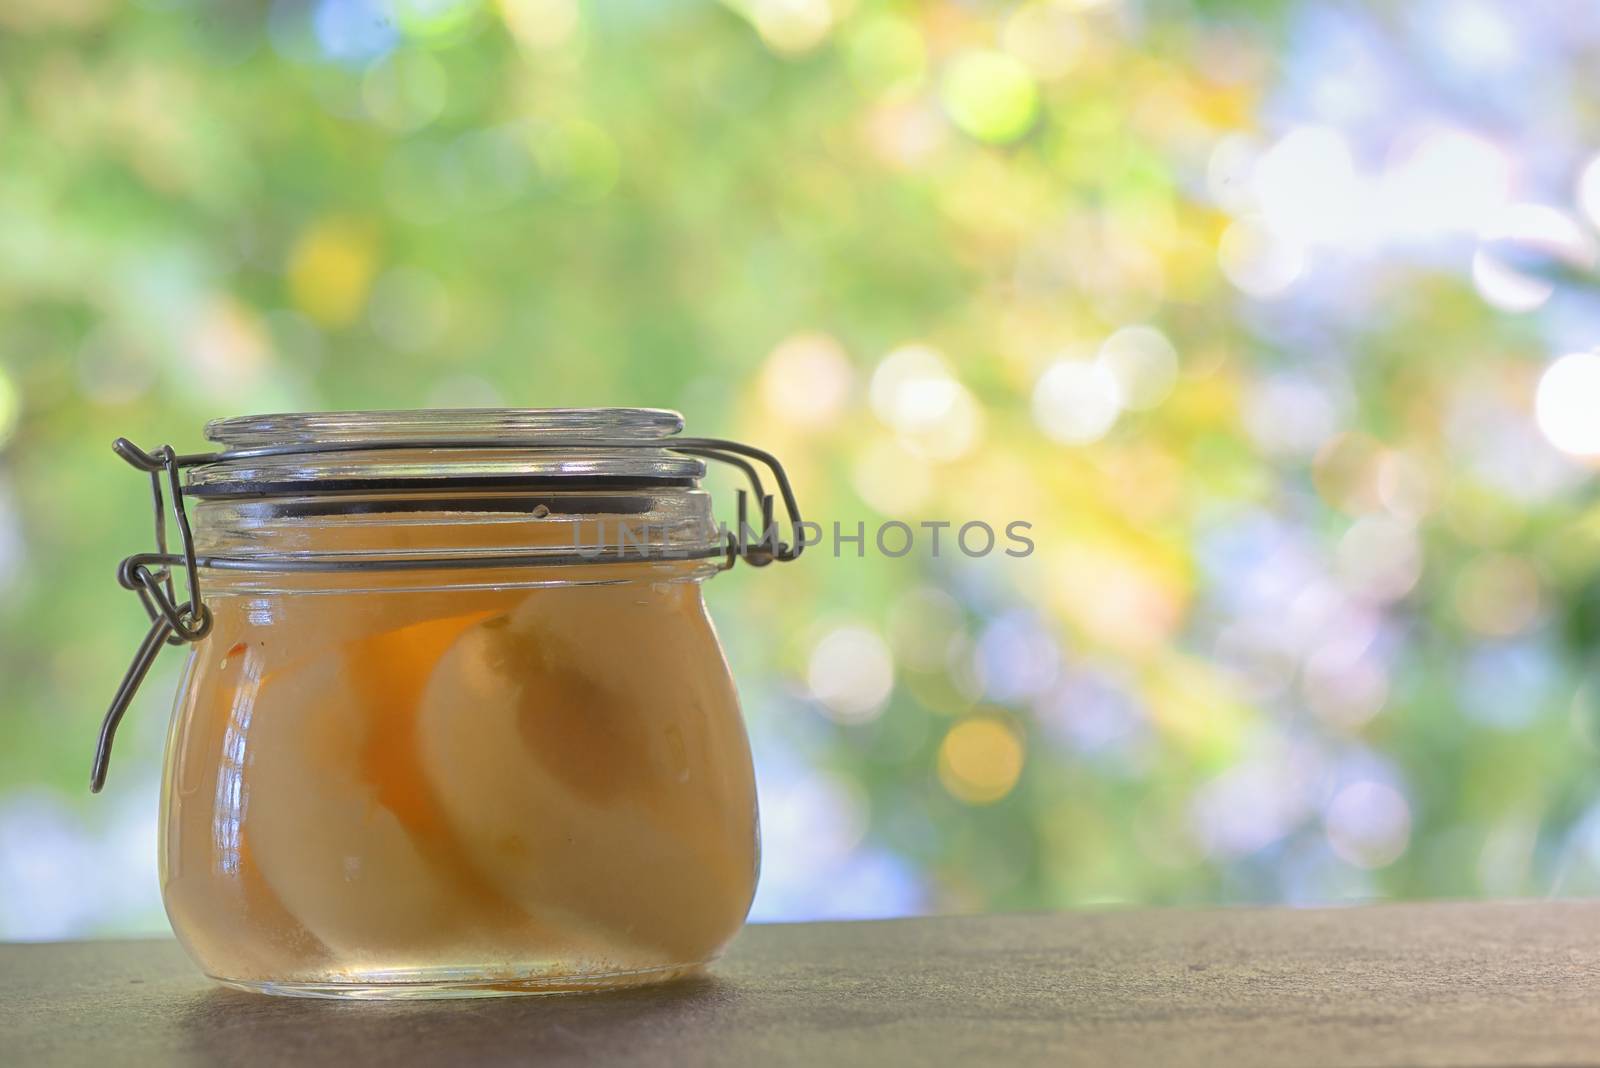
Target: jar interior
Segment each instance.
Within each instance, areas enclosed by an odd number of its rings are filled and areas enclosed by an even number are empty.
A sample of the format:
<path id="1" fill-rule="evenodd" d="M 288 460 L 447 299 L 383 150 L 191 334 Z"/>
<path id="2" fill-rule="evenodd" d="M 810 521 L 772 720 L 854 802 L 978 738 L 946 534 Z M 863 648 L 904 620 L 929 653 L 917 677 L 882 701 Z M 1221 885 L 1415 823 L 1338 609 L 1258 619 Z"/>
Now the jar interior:
<path id="1" fill-rule="evenodd" d="M 259 501 L 205 500 L 197 510 L 196 545 L 258 566 L 205 573 L 214 629 L 195 647 L 169 740 L 163 827 L 163 891 L 175 930 L 210 974 L 233 984 L 287 992 L 358 996 L 502 992 L 643 981 L 695 968 L 716 955 L 742 922 L 756 882 L 754 778 L 734 687 L 699 593 L 715 561 L 650 559 L 568 567 L 476 567 L 505 548 L 569 544 L 574 531 L 607 520 L 695 516 L 710 506 L 696 490 L 654 494 L 300 497 Z M 464 567 L 296 573 L 271 569 L 279 561 L 449 560 L 457 553 Z"/>

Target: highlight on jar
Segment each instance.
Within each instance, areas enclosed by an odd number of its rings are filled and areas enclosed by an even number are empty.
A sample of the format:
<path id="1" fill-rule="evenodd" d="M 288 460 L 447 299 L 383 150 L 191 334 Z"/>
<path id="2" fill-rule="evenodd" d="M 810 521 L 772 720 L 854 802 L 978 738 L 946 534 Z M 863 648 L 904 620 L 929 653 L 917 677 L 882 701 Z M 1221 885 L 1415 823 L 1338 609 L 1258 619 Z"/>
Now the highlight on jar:
<path id="1" fill-rule="evenodd" d="M 758 566 L 797 559 L 804 545 L 797 537 L 747 544 L 728 536 L 702 483 L 708 460 L 731 465 L 746 484 L 737 506 L 795 531 L 802 520 L 785 471 L 772 455 L 739 442 L 682 437 L 678 414 L 646 408 L 296 413 L 220 420 L 204 429 L 218 451 L 192 455 L 116 442 L 117 453 L 149 477 L 155 508 L 155 549 L 125 559 L 118 580 L 138 594 L 152 622 L 103 721 L 90 785 L 104 785 L 115 732 L 136 690 L 165 645 L 187 645 L 189 659 L 169 726 L 161 800 L 160 867 L 165 908 L 180 942 L 206 974 L 227 985 L 274 994 L 361 998 L 474 996 L 598 989 L 669 980 L 706 969 L 744 924 L 759 869 L 756 789 L 736 688 L 701 596 L 702 582 L 741 561 Z M 643 556 L 604 536 L 623 524 L 655 531 L 663 551 Z"/>

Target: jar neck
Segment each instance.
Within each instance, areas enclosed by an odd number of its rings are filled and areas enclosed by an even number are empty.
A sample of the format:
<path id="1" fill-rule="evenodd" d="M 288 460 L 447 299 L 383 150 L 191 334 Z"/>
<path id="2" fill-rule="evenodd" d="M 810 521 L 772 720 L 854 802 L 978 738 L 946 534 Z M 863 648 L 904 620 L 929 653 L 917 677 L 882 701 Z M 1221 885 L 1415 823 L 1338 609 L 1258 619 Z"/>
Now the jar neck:
<path id="1" fill-rule="evenodd" d="M 702 578 L 723 567 L 724 540 L 714 520 L 710 495 L 697 488 L 651 487 L 628 489 L 538 491 L 478 490 L 419 493 L 346 493 L 201 500 L 194 506 L 195 544 L 212 590 L 279 588 L 343 589 L 440 587 L 461 584 L 544 584 L 578 581 L 615 581 L 658 574 Z"/>

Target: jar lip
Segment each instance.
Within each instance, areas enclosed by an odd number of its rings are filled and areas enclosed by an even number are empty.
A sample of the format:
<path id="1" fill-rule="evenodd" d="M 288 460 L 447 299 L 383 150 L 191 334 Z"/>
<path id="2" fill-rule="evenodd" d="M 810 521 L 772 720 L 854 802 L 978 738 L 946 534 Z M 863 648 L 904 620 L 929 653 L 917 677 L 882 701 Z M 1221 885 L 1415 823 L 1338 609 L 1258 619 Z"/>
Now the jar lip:
<path id="1" fill-rule="evenodd" d="M 206 425 L 205 435 L 224 449 L 188 470 L 188 490 L 198 497 L 257 496 L 322 490 L 333 491 L 570 484 L 579 481 L 597 485 L 692 486 L 705 474 L 704 460 L 672 450 L 673 437 L 684 428 L 683 416 L 671 410 L 640 408 L 500 408 L 280 413 L 213 420 Z"/>
<path id="2" fill-rule="evenodd" d="M 232 450 L 303 444 L 397 440 L 425 442 L 535 437 L 596 438 L 639 440 L 666 439 L 684 429 L 683 415 L 668 409 L 609 407 L 605 408 L 489 408 L 465 409 L 365 410 L 257 414 L 212 420 L 205 425 L 205 437 Z"/>

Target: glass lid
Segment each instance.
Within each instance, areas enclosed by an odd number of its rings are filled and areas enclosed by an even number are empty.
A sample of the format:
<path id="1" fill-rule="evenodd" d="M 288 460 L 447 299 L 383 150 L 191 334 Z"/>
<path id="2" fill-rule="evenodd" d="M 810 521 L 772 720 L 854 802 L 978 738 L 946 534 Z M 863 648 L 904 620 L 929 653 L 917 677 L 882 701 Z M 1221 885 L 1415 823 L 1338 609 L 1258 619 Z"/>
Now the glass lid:
<path id="1" fill-rule="evenodd" d="M 595 408 L 591 409 L 477 409 L 269 414 L 216 420 L 206 424 L 205 435 L 224 449 L 188 469 L 187 490 L 197 497 L 275 495 L 290 493 L 467 487 L 691 484 L 705 475 L 704 461 L 672 450 L 674 436 L 684 427 L 682 415 L 665 409 Z"/>

